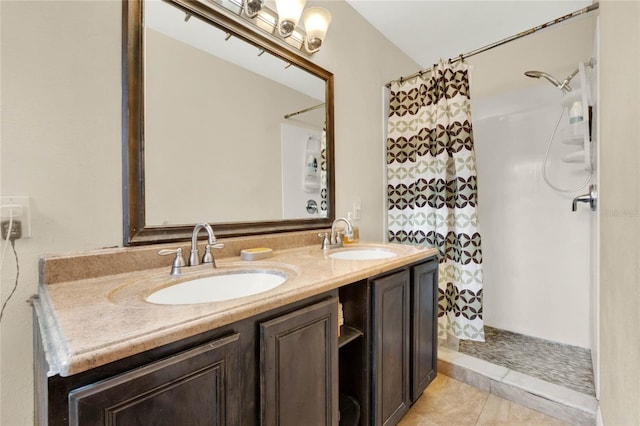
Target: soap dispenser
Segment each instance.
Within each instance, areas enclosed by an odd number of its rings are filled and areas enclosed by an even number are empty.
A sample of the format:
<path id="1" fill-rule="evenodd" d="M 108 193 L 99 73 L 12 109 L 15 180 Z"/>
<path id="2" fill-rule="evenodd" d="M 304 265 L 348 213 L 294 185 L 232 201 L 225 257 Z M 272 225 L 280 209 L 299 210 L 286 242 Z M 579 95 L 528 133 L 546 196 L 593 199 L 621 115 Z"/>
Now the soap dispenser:
<path id="1" fill-rule="evenodd" d="M 350 244 L 357 243 L 359 240 L 359 229 L 357 226 L 353 225 L 352 212 L 347 212 L 347 219 L 352 223 L 353 233 L 351 239 L 345 235 L 343 237 L 343 244 Z"/>

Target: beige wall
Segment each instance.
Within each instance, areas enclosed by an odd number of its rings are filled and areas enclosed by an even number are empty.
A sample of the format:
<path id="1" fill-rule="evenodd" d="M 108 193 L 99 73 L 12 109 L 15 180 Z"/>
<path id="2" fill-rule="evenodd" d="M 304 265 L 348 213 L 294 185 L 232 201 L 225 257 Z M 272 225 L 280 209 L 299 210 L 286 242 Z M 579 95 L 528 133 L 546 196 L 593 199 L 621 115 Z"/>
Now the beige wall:
<path id="1" fill-rule="evenodd" d="M 31 200 L 32 238 L 16 241 L 20 270 L 19 286 L 7 308 L 1 324 L 0 349 L 0 424 L 11 426 L 32 425 L 32 386 L 31 309 L 26 300 L 36 293 L 38 256 L 45 253 L 56 253 L 119 245 L 122 239 L 121 223 L 120 72 L 121 15 L 119 2 L 20 2 L 4 1 L 0 3 L 2 40 L 1 52 L 2 78 L 1 167 L 3 195 L 29 195 Z M 7 256 L 2 269 L 2 299 L 6 298 L 14 282 L 15 266 L 13 256 Z"/>
<path id="2" fill-rule="evenodd" d="M 120 245 L 122 240 L 121 219 L 121 2 L 92 0 L 76 2 L 62 1 L 0 1 L 2 56 L 1 191 L 3 195 L 29 195 L 31 199 L 33 239 L 16 241 L 20 263 L 20 280 L 18 290 L 5 313 L 1 326 L 0 424 L 22 426 L 32 423 L 31 309 L 25 301 L 37 291 L 37 259 L 40 254 L 66 252 Z M 324 49 L 312 59 L 335 74 L 335 90 L 337 181 L 337 214 L 344 214 L 355 197 L 362 199 L 363 215 L 361 236 L 382 239 L 382 109 L 381 86 L 390 79 L 413 72 L 419 67 L 376 32 L 343 1 L 326 2 L 334 17 Z M 13 257 L 7 256 L 2 273 L 3 300 L 10 290 L 15 274 Z"/>
<path id="3" fill-rule="evenodd" d="M 600 183 L 599 194 L 601 255 L 600 268 L 600 341 L 601 372 L 600 395 L 601 412 L 604 425 L 637 425 L 640 421 L 640 305 L 640 199 L 640 52 L 640 2 L 602 1 L 600 8 L 601 61 L 600 63 L 601 77 Z"/>

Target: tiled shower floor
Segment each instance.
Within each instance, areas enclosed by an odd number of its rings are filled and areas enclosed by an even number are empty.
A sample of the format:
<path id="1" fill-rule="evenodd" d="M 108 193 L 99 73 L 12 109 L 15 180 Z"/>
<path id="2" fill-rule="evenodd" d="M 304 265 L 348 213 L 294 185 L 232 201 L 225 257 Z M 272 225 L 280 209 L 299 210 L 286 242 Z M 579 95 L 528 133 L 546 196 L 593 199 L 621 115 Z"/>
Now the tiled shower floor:
<path id="1" fill-rule="evenodd" d="M 485 326 L 485 342 L 477 342 L 461 340 L 459 346 L 459 352 L 490 362 L 524 374 L 574 390 L 587 395 L 594 396 L 593 372 L 590 351 L 582 348 L 553 342 L 512 332 Z"/>

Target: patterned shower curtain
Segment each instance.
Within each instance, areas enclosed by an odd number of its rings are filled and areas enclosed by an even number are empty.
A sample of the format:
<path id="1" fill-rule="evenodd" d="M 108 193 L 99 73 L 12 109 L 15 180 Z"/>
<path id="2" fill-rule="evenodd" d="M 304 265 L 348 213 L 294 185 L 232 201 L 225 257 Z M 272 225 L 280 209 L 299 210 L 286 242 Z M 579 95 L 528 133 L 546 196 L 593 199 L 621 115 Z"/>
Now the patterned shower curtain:
<path id="1" fill-rule="evenodd" d="M 453 64 L 441 62 L 416 78 L 391 83 L 387 143 L 388 203 L 388 241 L 434 247 L 439 250 L 439 338 L 446 338 L 447 333 L 461 339 L 484 341 L 482 298 L 482 263 L 481 238 L 478 231 L 476 166 L 472 133 L 468 73 L 468 66 L 462 62 Z"/>

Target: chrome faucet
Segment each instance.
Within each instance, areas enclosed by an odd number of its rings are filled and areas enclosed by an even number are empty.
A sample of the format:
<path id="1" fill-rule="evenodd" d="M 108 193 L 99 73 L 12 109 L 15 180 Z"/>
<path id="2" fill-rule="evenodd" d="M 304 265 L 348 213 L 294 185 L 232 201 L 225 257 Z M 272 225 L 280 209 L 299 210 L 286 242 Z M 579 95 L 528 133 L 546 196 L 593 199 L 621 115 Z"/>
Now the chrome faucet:
<path id="1" fill-rule="evenodd" d="M 199 252 L 197 246 L 198 232 L 203 229 L 207 232 L 208 241 L 205 247 L 205 252 L 201 263 L 212 263 L 214 268 L 216 268 L 215 261 L 211 252 L 211 248 L 220 249 L 224 247 L 224 244 L 216 244 L 216 238 L 212 229 L 208 223 L 200 223 L 195 225 L 192 233 L 191 246 L 189 260 L 189 266 L 196 266 L 200 264 Z"/>
<path id="2" fill-rule="evenodd" d="M 317 234 L 322 238 L 322 250 L 327 250 L 333 248 L 338 248 L 343 247 L 343 241 L 341 232 L 336 230 L 336 226 L 339 222 L 343 222 L 345 225 L 345 229 L 346 235 L 349 239 L 353 238 L 353 228 L 352 224 L 348 218 L 341 217 L 334 220 L 332 224 L 330 234 L 324 233 Z"/>
<path id="3" fill-rule="evenodd" d="M 194 226 L 192 234 L 191 246 L 189 262 L 185 262 L 182 252 L 182 248 L 172 249 L 164 249 L 159 252 L 160 255 L 166 255 L 175 254 L 175 258 L 172 263 L 172 267 L 170 275 L 175 276 L 181 275 L 184 269 L 198 270 L 201 268 L 193 268 L 200 265 L 204 268 L 216 268 L 215 260 L 211 252 L 211 248 L 219 249 L 223 248 L 225 244 L 216 243 L 216 238 L 212 229 L 208 223 L 200 223 Z M 207 232 L 208 240 L 205 246 L 205 252 L 201 261 L 197 245 L 198 232 L 203 229 Z"/>

